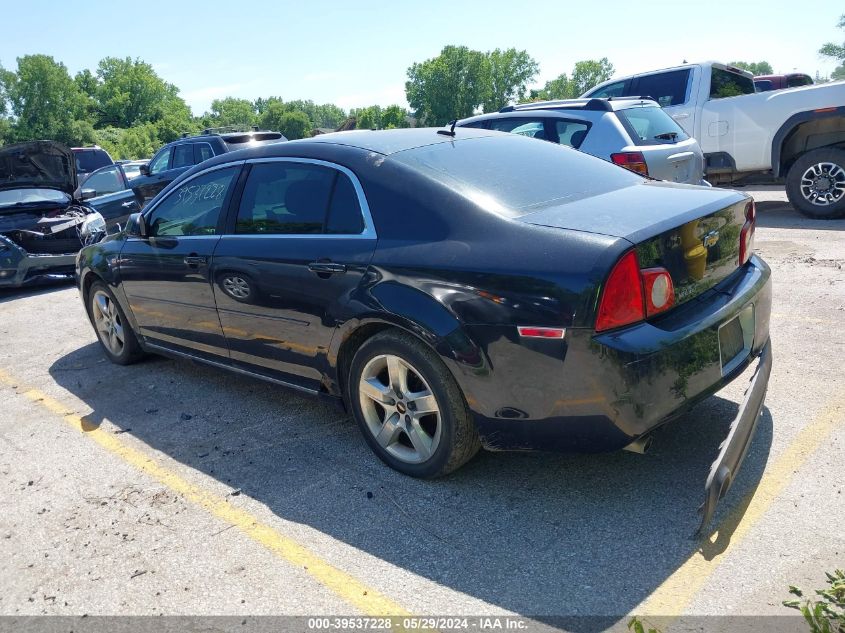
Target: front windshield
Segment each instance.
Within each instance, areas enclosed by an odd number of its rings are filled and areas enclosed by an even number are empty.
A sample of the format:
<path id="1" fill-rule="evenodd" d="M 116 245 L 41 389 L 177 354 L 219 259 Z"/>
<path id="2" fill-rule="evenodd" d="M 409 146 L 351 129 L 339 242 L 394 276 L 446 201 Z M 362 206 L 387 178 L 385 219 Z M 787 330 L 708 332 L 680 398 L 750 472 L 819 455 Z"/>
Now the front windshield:
<path id="1" fill-rule="evenodd" d="M 58 190 L 42 188 L 31 188 L 29 189 L 16 189 L 0 191 L 0 207 L 14 206 L 19 204 L 23 205 L 35 203 L 66 203 L 70 199 L 68 195 Z"/>

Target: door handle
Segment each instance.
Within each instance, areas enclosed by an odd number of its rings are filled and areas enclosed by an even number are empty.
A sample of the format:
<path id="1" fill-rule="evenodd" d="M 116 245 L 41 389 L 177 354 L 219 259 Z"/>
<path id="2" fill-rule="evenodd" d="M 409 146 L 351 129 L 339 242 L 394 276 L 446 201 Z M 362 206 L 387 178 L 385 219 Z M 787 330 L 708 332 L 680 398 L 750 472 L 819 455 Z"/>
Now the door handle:
<path id="1" fill-rule="evenodd" d="M 328 275 L 341 273 L 345 273 L 347 269 L 345 265 L 327 261 L 318 261 L 308 264 L 308 269 L 312 272 L 322 275 Z"/>
<path id="2" fill-rule="evenodd" d="M 207 257 L 203 256 L 199 256 L 195 254 L 192 254 L 185 257 L 183 261 L 188 266 L 192 268 L 196 268 L 207 263 Z"/>
<path id="3" fill-rule="evenodd" d="M 131 208 L 136 204 L 135 201 L 127 201 L 123 203 L 122 202 L 121 207 L 126 208 Z"/>

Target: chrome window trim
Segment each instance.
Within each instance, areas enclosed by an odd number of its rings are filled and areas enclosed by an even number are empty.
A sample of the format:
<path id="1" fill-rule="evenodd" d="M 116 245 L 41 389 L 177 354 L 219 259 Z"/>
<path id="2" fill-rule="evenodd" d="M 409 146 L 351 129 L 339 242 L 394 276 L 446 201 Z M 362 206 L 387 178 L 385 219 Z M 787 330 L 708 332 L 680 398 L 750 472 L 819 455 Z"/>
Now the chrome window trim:
<path id="1" fill-rule="evenodd" d="M 230 238 L 248 239 L 257 238 L 287 238 L 350 239 L 377 239 L 377 235 L 368 203 L 362 187 L 356 174 L 346 167 L 332 162 L 317 159 L 294 157 L 272 157 L 264 158 L 247 159 L 244 163 L 251 164 L 276 163 L 276 162 L 310 164 L 337 170 L 349 177 L 358 198 L 359 206 L 364 222 L 363 232 L 356 234 L 324 233 L 293 234 L 289 233 L 269 234 L 247 234 L 225 233 L 223 237 Z"/>

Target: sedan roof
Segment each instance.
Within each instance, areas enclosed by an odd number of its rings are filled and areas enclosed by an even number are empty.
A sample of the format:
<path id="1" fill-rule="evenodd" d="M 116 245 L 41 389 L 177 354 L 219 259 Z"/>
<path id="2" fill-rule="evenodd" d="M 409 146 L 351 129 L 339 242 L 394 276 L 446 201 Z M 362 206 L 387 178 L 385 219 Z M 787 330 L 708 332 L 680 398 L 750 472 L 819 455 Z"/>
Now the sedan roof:
<path id="1" fill-rule="evenodd" d="M 447 127 L 441 128 L 415 128 L 384 130 L 359 130 L 339 132 L 320 135 L 313 138 L 290 142 L 288 145 L 303 143 L 325 143 L 350 146 L 386 155 L 420 147 L 444 143 L 448 143 L 473 138 L 480 138 L 498 134 L 495 132 L 465 128 L 455 128 L 455 137 L 441 133 L 449 131 Z"/>

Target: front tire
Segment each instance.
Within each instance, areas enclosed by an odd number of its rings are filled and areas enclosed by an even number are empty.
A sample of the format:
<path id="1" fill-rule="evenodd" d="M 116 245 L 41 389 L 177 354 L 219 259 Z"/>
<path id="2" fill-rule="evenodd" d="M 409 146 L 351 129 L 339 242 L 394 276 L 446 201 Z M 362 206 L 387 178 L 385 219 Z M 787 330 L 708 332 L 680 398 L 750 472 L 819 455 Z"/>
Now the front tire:
<path id="1" fill-rule="evenodd" d="M 96 281 L 90 287 L 86 303 L 89 316 L 103 350 L 111 362 L 121 365 L 127 365 L 136 362 L 143 354 L 136 336 L 123 311 L 113 294 L 106 284 L 101 281 Z"/>
<path id="2" fill-rule="evenodd" d="M 474 456 L 480 448 L 480 440 L 461 391 L 448 369 L 433 351 L 409 335 L 394 330 L 381 333 L 366 341 L 357 352 L 352 362 L 346 390 L 347 403 L 367 443 L 380 459 L 399 472 L 413 477 L 434 478 L 454 471 Z"/>
<path id="3" fill-rule="evenodd" d="M 822 148 L 805 153 L 791 166 L 786 179 L 786 192 L 790 202 L 799 212 L 808 217 L 816 219 L 833 219 L 845 216 L 845 150 L 834 148 Z"/>

